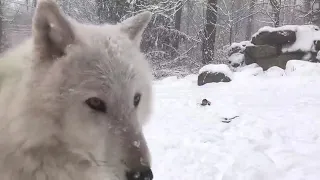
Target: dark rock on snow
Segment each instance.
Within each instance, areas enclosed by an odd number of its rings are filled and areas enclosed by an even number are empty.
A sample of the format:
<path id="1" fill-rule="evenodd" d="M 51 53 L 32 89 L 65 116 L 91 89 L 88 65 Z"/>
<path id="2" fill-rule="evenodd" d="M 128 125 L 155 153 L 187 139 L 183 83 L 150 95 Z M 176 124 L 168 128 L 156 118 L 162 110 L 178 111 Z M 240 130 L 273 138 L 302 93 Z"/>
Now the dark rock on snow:
<path id="1" fill-rule="evenodd" d="M 205 106 L 209 105 L 210 107 L 211 103 L 209 100 L 205 99 L 203 99 L 201 105 L 201 106 Z"/>
<path id="2" fill-rule="evenodd" d="M 198 77 L 198 86 L 201 86 L 205 84 L 215 82 L 215 83 L 222 82 L 230 82 L 231 80 L 232 79 L 223 73 L 221 72 L 213 72 L 205 71 L 201 73 Z"/>
<path id="3" fill-rule="evenodd" d="M 320 41 L 319 40 L 315 40 L 314 43 L 316 52 L 317 51 L 319 51 L 320 49 Z"/>

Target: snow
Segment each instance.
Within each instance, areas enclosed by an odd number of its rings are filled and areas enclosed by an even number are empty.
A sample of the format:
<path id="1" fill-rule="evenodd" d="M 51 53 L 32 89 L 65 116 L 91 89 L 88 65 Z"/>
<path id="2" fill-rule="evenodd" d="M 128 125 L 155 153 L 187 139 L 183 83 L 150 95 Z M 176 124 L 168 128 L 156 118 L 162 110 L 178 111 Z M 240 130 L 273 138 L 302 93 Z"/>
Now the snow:
<path id="1" fill-rule="evenodd" d="M 231 65 L 236 63 L 239 64 L 243 63 L 244 61 L 244 54 L 240 53 L 236 53 L 232 54 L 232 55 L 228 57 L 228 60 L 232 63 L 230 63 Z"/>
<path id="2" fill-rule="evenodd" d="M 152 158 L 152 164 L 155 180 L 174 180 L 178 179 L 191 180 L 318 180 L 320 176 L 320 110 L 320 74 L 313 71 L 320 71 L 318 65 L 300 61 L 289 61 L 285 76 L 266 76 L 263 72 L 249 74 L 260 67 L 253 65 L 233 74 L 235 78 L 231 83 L 213 83 L 198 87 L 196 83 L 197 75 L 191 75 L 181 79 L 171 78 L 161 81 L 154 81 L 154 109 L 152 119 L 147 125 L 144 130 Z M 200 106 L 201 101 L 205 98 L 211 101 L 211 106 Z M 221 121 L 225 118 L 231 118 L 239 115 L 228 124 Z M 276 67 L 270 70 L 278 72 Z M 293 66 L 295 70 L 291 71 Z"/>
<path id="3" fill-rule="evenodd" d="M 280 31 L 284 31 L 289 30 L 294 31 L 296 32 L 298 28 L 309 29 L 314 31 L 318 31 L 319 29 L 319 27 L 315 25 L 283 25 L 285 26 L 275 27 L 265 26 L 259 29 L 256 33 L 252 35 L 252 37 L 256 37 L 259 34 L 263 32 L 269 32 Z"/>
<path id="4" fill-rule="evenodd" d="M 295 60 L 291 60 L 287 62 L 286 67 L 286 74 L 294 76 L 320 76 L 320 64 L 318 63 L 314 63 L 305 61 Z"/>
<path id="5" fill-rule="evenodd" d="M 232 49 L 238 47 L 242 50 L 240 51 L 244 51 L 247 46 L 253 46 L 253 44 L 249 41 L 241 41 L 243 42 L 236 43 L 232 43 L 229 48 L 230 49 Z"/>
<path id="6" fill-rule="evenodd" d="M 270 68 L 266 71 L 265 70 L 265 75 L 269 77 L 276 77 L 283 76 L 285 75 L 285 71 L 283 69 L 276 66 L 274 66 Z"/>
<path id="7" fill-rule="evenodd" d="M 263 69 L 256 63 L 252 63 L 254 64 L 249 64 L 251 65 L 244 66 L 238 69 L 237 77 L 236 75 L 234 78 L 243 78 L 249 76 L 255 76 L 260 75 L 264 73 Z"/>
<path id="8" fill-rule="evenodd" d="M 319 29 L 315 28 L 312 28 L 312 26 L 297 26 L 296 33 L 296 42 L 293 44 L 286 47 L 283 47 L 282 50 L 284 52 L 292 52 L 300 50 L 304 52 L 315 51 L 314 46 L 314 41 L 316 40 L 320 40 L 320 33 Z"/>
<path id="9" fill-rule="evenodd" d="M 227 76 L 231 78 L 232 76 L 232 72 L 228 66 L 229 65 L 223 64 L 209 64 L 204 66 L 199 70 L 199 74 L 201 74 L 203 72 L 208 71 L 213 73 L 218 72 L 224 73 Z"/>

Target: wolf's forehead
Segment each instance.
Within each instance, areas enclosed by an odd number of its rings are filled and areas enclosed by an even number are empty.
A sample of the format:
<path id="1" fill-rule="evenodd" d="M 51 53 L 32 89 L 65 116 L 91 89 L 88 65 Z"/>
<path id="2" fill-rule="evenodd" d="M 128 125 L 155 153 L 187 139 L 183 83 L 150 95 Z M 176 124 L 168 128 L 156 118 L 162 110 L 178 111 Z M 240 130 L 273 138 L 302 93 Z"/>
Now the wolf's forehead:
<path id="1" fill-rule="evenodd" d="M 107 88 L 111 85 L 113 87 L 130 88 L 124 86 L 129 86 L 139 74 L 138 67 L 133 67 L 137 64 L 132 62 L 139 58 L 140 51 L 135 47 L 126 35 L 120 32 L 118 27 L 114 25 L 97 26 L 95 25 L 85 26 L 81 25 L 77 28 L 80 36 L 84 44 L 72 53 L 75 61 L 77 61 L 76 65 L 81 72 L 86 76 L 85 79 L 96 79 L 92 81 L 100 84 Z"/>
<path id="2" fill-rule="evenodd" d="M 77 74 L 81 76 L 79 80 L 91 85 L 97 84 L 103 87 L 116 86 L 120 86 L 129 85 L 129 82 L 132 82 L 138 74 L 134 66 L 127 58 L 123 53 L 120 53 L 115 50 L 106 49 L 105 47 L 88 47 L 84 46 L 76 49 L 72 54 L 72 64 L 74 70 L 67 67 L 68 71 L 72 72 L 73 71 L 77 71 L 76 75 Z"/>

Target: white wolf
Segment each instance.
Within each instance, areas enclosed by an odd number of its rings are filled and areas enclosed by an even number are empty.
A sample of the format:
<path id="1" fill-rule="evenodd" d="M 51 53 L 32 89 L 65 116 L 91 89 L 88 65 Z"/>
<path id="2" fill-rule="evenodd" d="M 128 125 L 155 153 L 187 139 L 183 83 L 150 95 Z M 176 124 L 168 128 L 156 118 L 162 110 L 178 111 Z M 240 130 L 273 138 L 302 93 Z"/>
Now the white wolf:
<path id="1" fill-rule="evenodd" d="M 141 36 L 151 17 L 151 12 L 141 13 L 115 25 L 104 25 L 98 26 L 81 24 L 62 14 L 54 0 L 39 0 L 37 6 L 33 20 L 33 30 L 32 37 L 17 47 L 3 54 L 0 60 L 0 113 L 1 117 L 0 144 L 0 180 L 133 180 L 151 180 L 153 176 L 149 151 L 142 129 L 151 111 L 152 77 L 148 63 L 140 51 Z"/>

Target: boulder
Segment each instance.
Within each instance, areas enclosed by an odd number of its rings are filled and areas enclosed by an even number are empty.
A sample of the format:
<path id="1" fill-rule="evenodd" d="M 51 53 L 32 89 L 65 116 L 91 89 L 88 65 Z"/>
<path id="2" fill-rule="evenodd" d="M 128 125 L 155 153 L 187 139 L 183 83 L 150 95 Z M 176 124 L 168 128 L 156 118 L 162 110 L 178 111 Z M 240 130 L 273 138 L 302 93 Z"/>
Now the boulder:
<path id="1" fill-rule="evenodd" d="M 245 49 L 244 54 L 245 52 L 245 56 L 249 56 L 250 58 L 255 59 L 269 57 L 276 56 L 281 53 L 281 50 L 280 50 L 273 46 L 267 45 L 260 45 L 256 46 L 249 46 Z"/>
<path id="2" fill-rule="evenodd" d="M 274 67 L 270 67 L 266 72 L 265 70 L 265 74 L 264 72 L 265 76 L 270 77 L 280 77 L 285 75 L 285 70 L 279 67 L 275 66 L 272 66 Z"/>
<path id="3" fill-rule="evenodd" d="M 296 40 L 296 32 L 291 30 L 279 30 L 277 31 L 270 31 L 272 32 L 267 31 L 263 31 L 256 35 L 257 36 L 252 37 L 251 43 L 255 45 L 269 45 L 273 46 L 289 44 L 293 44 Z"/>
<path id="4" fill-rule="evenodd" d="M 243 53 L 243 52 L 246 48 L 248 46 L 252 46 L 253 44 L 249 41 L 241 41 L 243 42 L 236 43 L 232 43 L 228 49 L 229 49 L 228 52 L 228 56 L 230 56 L 236 53 Z"/>
<path id="5" fill-rule="evenodd" d="M 264 71 L 270 68 L 271 67 L 276 66 L 281 68 L 284 69 L 286 68 L 286 65 L 288 61 L 296 59 L 302 59 L 305 54 L 306 53 L 300 52 L 293 52 L 289 53 L 286 53 L 278 55 L 266 57 L 258 58 L 254 59 L 250 59 L 250 57 L 247 57 L 246 60 L 246 64 L 250 62 L 253 62 L 258 64 Z"/>
<path id="6" fill-rule="evenodd" d="M 216 72 L 204 71 L 200 73 L 198 77 L 198 86 L 201 86 L 208 83 L 212 83 L 225 82 L 230 82 L 231 80 L 231 78 L 227 76 L 227 75 L 222 72 Z"/>
<path id="7" fill-rule="evenodd" d="M 285 71 L 288 76 L 319 76 L 320 74 L 320 64 L 318 63 L 314 63 L 305 61 L 297 60 L 291 60 L 287 63 Z"/>
<path id="8" fill-rule="evenodd" d="M 320 49 L 320 40 L 315 40 L 314 43 L 315 51 L 317 51 L 317 53 Z"/>

